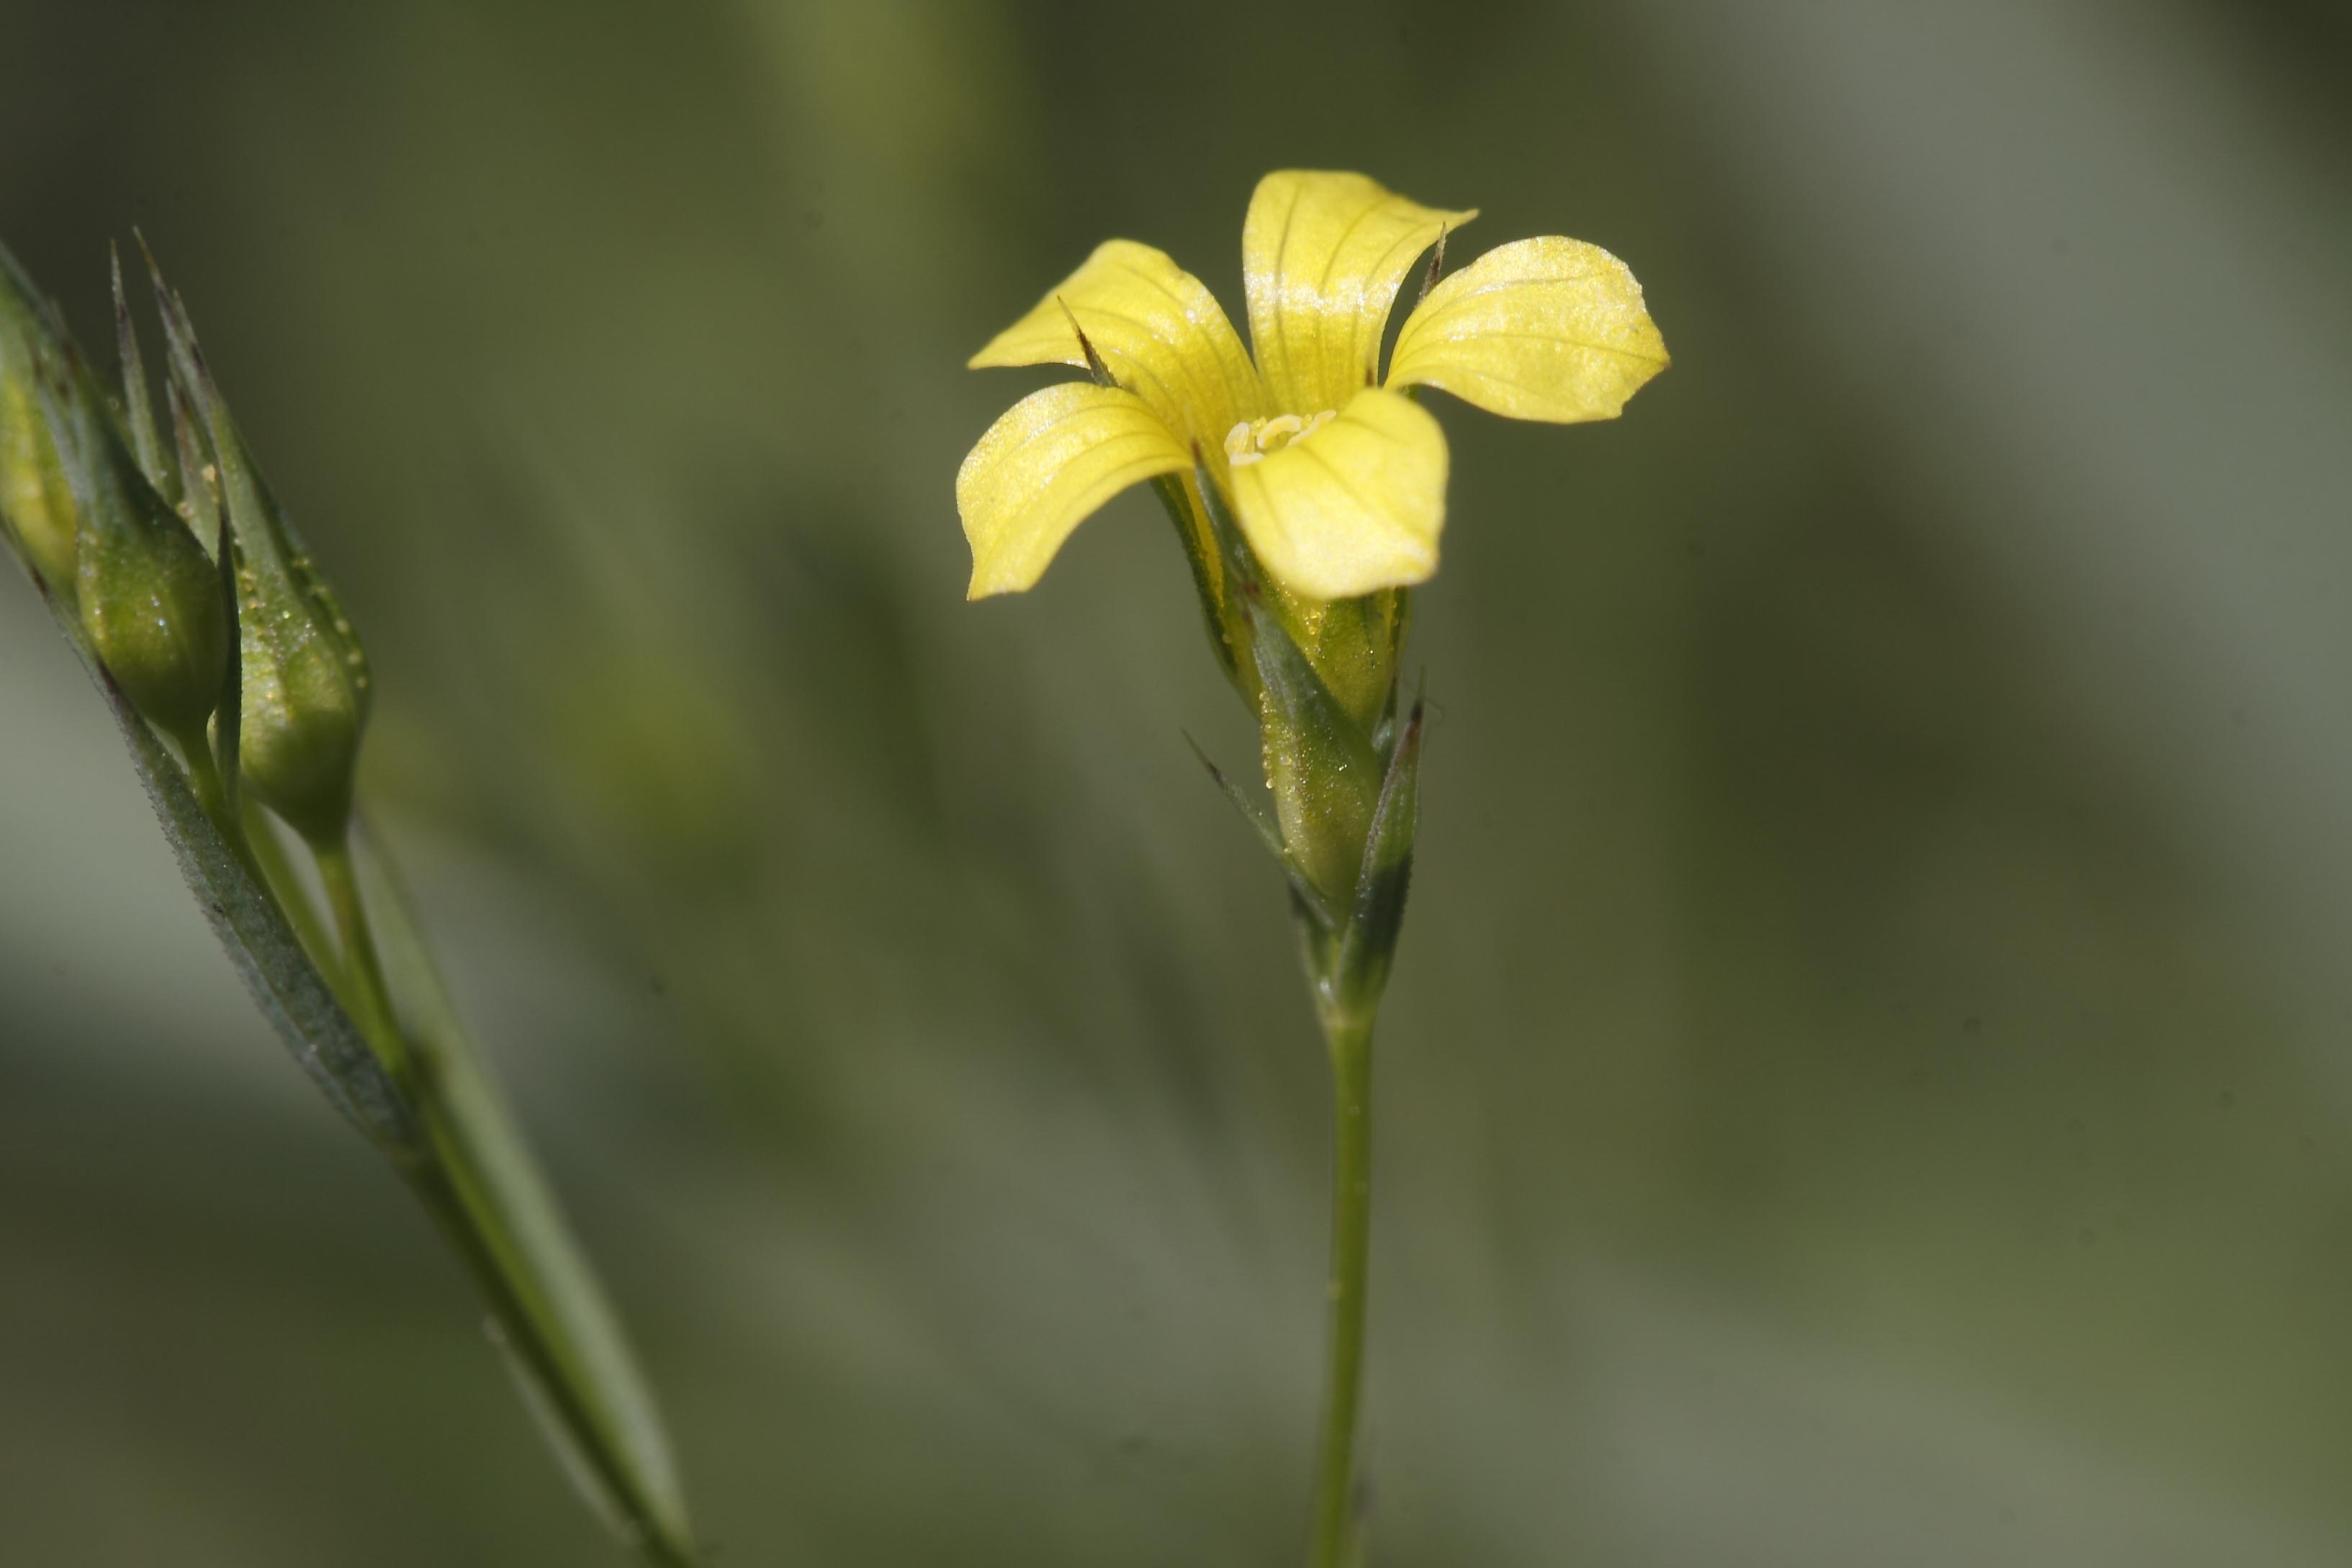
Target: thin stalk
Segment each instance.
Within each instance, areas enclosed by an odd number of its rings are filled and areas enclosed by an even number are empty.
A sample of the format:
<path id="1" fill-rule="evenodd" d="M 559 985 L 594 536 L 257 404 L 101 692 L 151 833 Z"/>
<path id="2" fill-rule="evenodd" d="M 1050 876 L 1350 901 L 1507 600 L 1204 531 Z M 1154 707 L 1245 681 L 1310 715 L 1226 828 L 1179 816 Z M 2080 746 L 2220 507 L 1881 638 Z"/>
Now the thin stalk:
<path id="1" fill-rule="evenodd" d="M 312 842 L 311 846 L 330 907 L 341 939 L 345 971 L 361 1016 L 356 1020 L 395 1080 L 414 1095 L 415 1091 L 407 1043 L 398 1025 L 346 837 Z"/>
<path id="2" fill-rule="evenodd" d="M 1324 1409 L 1316 1484 L 1312 1568 L 1345 1568 L 1352 1560 L 1356 1437 L 1364 1354 L 1370 1206 L 1370 1136 L 1371 1021 L 1326 1019 L 1325 1031 L 1332 1068 L 1334 1093 L 1332 1202 Z"/>
<path id="3" fill-rule="evenodd" d="M 279 837 L 263 809 L 247 792 L 241 799 L 245 844 L 260 869 L 262 884 L 274 894 L 304 951 L 350 1011 L 358 1012 L 350 995 L 350 983 L 341 953 L 321 920 L 313 897 L 298 876 Z"/>
<path id="4" fill-rule="evenodd" d="M 189 782 L 205 816 L 211 820 L 249 876 L 262 880 L 262 873 L 242 824 L 232 810 L 223 775 L 200 729 L 193 736 L 174 735 L 183 755 Z"/>
<path id="5" fill-rule="evenodd" d="M 402 1173 L 484 1296 L 499 1342 L 512 1355 L 530 1396 L 558 1433 L 565 1459 L 582 1468 L 589 1494 L 621 1517 L 614 1521 L 650 1568 L 700 1568 L 693 1545 L 664 1526 L 664 1509 L 646 1491 L 614 1436 L 614 1417 L 564 1328 L 567 1319 L 551 1296 L 567 1283 L 542 1271 L 520 1235 L 500 1171 L 529 1167 L 531 1159 L 502 1119 L 465 1114 L 459 1100 L 464 1068 L 443 1055 L 448 1042 L 434 1040 L 430 1027 L 413 1041 L 400 1025 L 348 838 L 312 846 L 339 930 L 363 1030 L 427 1129 L 429 1152 Z"/>

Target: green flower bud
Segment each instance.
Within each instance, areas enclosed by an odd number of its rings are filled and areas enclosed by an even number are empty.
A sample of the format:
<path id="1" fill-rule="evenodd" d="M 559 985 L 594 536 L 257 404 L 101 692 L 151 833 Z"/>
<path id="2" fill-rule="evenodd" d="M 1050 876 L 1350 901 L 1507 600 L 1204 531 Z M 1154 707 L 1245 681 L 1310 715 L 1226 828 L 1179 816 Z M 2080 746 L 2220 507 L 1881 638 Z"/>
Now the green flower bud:
<path id="1" fill-rule="evenodd" d="M 219 395 L 182 302 L 155 279 L 173 380 L 205 426 L 214 460 L 213 474 L 233 537 L 241 694 L 237 751 L 243 782 L 256 796 L 316 846 L 341 842 L 351 814 L 359 750 L 372 703 L 373 684 L 364 650 L 351 622 L 257 469 L 236 421 Z M 189 475 L 192 490 L 204 476 Z"/>
<path id="2" fill-rule="evenodd" d="M 0 523 L 54 595 L 68 598 L 73 591 L 75 551 L 75 507 L 55 440 L 43 416 L 36 378 L 41 360 L 57 349 L 58 339 L 52 315 L 4 247 L 0 248 Z"/>
<path id="3" fill-rule="evenodd" d="M 218 570 L 180 516 L 151 486 L 112 417 L 86 382 L 46 401 L 55 428 L 70 430 L 68 471 L 80 519 L 75 573 L 81 626 L 92 653 L 140 714 L 191 750 L 205 747 L 205 724 L 219 700 L 228 668 L 228 614 Z"/>
<path id="4" fill-rule="evenodd" d="M 282 539 L 240 536 L 237 552 L 242 699 L 240 752 L 243 779 L 255 795 L 315 844 L 340 840 L 352 807 L 358 752 L 372 701 L 372 682 L 364 653 L 352 626 L 305 555 L 289 552 Z"/>

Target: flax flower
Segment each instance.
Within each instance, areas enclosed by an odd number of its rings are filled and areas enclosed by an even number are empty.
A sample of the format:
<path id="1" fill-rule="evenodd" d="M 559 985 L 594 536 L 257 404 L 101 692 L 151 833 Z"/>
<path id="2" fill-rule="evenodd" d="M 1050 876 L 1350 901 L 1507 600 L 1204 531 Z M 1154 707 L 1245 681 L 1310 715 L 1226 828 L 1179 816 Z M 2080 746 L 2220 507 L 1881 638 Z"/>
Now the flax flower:
<path id="1" fill-rule="evenodd" d="M 1476 214 L 1423 206 L 1358 174 L 1283 170 L 1259 183 L 1244 221 L 1244 265 L 1253 357 L 1208 289 L 1156 247 L 1113 239 L 970 361 L 971 367 L 1086 364 L 1089 342 L 1116 384 L 1063 383 L 1023 398 L 983 436 L 958 475 L 958 504 L 974 559 L 971 597 L 1028 589 L 1078 523 L 1123 489 L 1147 479 L 1194 473 L 1196 451 L 1224 491 L 1248 545 L 1282 586 L 1305 600 L 1348 598 L 1423 581 L 1436 570 L 1449 460 L 1443 430 L 1409 391 L 1426 384 L 1506 417 L 1567 423 L 1611 417 L 1668 359 L 1629 268 L 1600 247 L 1556 236 L 1507 243 L 1428 289 L 1400 331 L 1384 375 L 1378 360 L 1394 298 L 1416 260 Z"/>
<path id="2" fill-rule="evenodd" d="M 1423 705 L 1402 700 L 1398 674 L 1410 588 L 1436 570 L 1449 461 L 1443 430 L 1412 394 L 1428 385 L 1504 416 L 1563 423 L 1612 417 L 1668 360 L 1635 279 L 1621 261 L 1591 245 L 1554 237 L 1508 243 L 1441 281 L 1445 237 L 1476 215 L 1422 206 L 1357 174 L 1284 171 L 1261 181 L 1244 220 L 1244 265 L 1252 355 L 1206 288 L 1156 248 L 1113 239 L 971 361 L 972 366 L 1083 365 L 1090 375 L 1023 398 L 984 435 L 958 474 L 958 505 L 973 555 L 972 598 L 1030 588 L 1078 523 L 1128 486 L 1148 479 L 1160 491 L 1190 558 L 1213 649 L 1260 730 L 1265 798 L 1209 765 L 1282 868 L 1334 1087 L 1332 1241 L 1327 1301 L 1325 1399 L 1314 1495 L 1313 1568 L 1360 1562 L 1355 1440 L 1365 1348 L 1372 1034 L 1398 940 L 1414 858 Z M 1383 368 L 1381 353 L 1397 292 L 1424 251 L 1433 259 Z"/>

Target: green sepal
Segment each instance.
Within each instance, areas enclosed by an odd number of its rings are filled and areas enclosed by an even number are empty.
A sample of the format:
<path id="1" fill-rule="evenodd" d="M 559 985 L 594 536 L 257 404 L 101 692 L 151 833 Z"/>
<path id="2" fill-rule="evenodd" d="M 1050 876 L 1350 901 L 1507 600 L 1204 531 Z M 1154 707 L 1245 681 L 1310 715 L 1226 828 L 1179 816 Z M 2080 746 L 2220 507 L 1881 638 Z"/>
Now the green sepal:
<path id="1" fill-rule="evenodd" d="M 160 439 L 142 356 L 124 289 L 119 250 L 110 245 L 110 284 L 122 388 L 122 405 L 134 452 L 150 485 L 170 504 L 177 508 L 182 498 L 179 468 L 168 460 Z"/>
<path id="2" fill-rule="evenodd" d="M 1392 713 L 1396 686 L 1395 665 L 1402 612 L 1404 590 L 1391 589 L 1351 598 L 1325 602 L 1293 602 L 1290 607 L 1297 640 L 1323 681 L 1354 721 L 1381 748 L 1379 727 L 1383 715 Z"/>
<path id="3" fill-rule="evenodd" d="M 1417 696 L 1398 736 L 1368 838 L 1355 899 L 1340 943 L 1334 973 L 1333 1001 L 1346 1016 L 1365 1017 L 1377 1006 L 1392 963 L 1410 884 L 1417 825 L 1418 778 L 1425 702 Z"/>
<path id="4" fill-rule="evenodd" d="M 50 357 L 39 386 L 40 402 L 72 492 L 79 521 L 75 582 L 79 620 L 88 647 L 140 714 L 186 747 L 203 745 L 206 721 L 219 698 L 228 636 L 219 584 L 212 563 L 177 511 L 155 491 L 70 343 Z"/>
<path id="5" fill-rule="evenodd" d="M 235 540 L 241 632 L 241 754 L 245 780 L 254 795 L 314 845 L 339 840 L 349 819 L 360 744 L 372 704 L 373 680 L 362 647 L 336 594 L 319 574 L 302 541 L 262 477 L 232 413 L 218 392 L 182 302 L 164 284 L 151 255 L 147 259 L 165 333 L 171 371 L 187 403 L 202 416 L 213 458 L 213 471 Z"/>
<path id="6" fill-rule="evenodd" d="M 226 616 L 227 637 L 221 693 L 214 712 L 211 739 L 223 790 L 228 821 L 242 823 L 241 733 L 242 730 L 242 612 L 239 602 L 235 545 L 225 513 L 216 518 L 214 562 Z"/>
<path id="7" fill-rule="evenodd" d="M 1317 889 L 1284 843 L 1280 828 L 1266 805 L 1236 783 L 1214 763 L 1189 733 L 1184 738 L 1212 778 L 1252 827 L 1261 842 L 1283 871 L 1300 914 L 1327 935 L 1339 930 L 1338 917 L 1320 891 Z"/>
<path id="8" fill-rule="evenodd" d="M 1412 597 L 1411 588 L 1401 587 L 1391 591 L 1394 596 L 1389 618 L 1388 666 L 1391 672 L 1379 718 L 1371 731 L 1372 744 L 1382 756 L 1391 756 L 1396 742 L 1401 683 L 1393 674 L 1406 641 L 1412 616 Z"/>
<path id="9" fill-rule="evenodd" d="M 1223 573 L 1212 539 L 1203 532 L 1203 509 L 1193 504 L 1186 480 L 1181 476 L 1164 474 L 1151 482 L 1170 518 L 1191 571 L 1209 640 L 1222 669 L 1244 699 L 1255 705 L 1258 696 L 1255 663 L 1239 625 L 1239 616 L 1223 590 Z"/>
<path id="10" fill-rule="evenodd" d="M 209 475 L 205 437 L 196 416 L 177 380 L 167 376 L 164 383 L 166 400 L 171 413 L 178 469 L 185 478 L 178 505 L 193 531 L 220 558 L 216 543 L 229 537 L 226 514 L 214 480 Z"/>
<path id="11" fill-rule="evenodd" d="M 1223 559 L 1225 574 L 1259 675 L 1258 707 L 1266 779 L 1284 844 L 1329 904 L 1341 908 L 1352 901 L 1383 771 L 1368 734 L 1329 689 L 1267 600 L 1264 576 L 1204 465 L 1196 469 L 1197 481 Z"/>

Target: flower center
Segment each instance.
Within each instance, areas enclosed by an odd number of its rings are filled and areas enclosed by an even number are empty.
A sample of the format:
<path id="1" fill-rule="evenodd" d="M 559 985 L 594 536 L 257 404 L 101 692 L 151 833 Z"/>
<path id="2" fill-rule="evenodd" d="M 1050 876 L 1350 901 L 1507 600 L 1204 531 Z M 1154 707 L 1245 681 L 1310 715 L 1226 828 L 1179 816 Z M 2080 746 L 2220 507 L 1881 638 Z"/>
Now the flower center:
<path id="1" fill-rule="evenodd" d="M 1224 448 L 1234 468 L 1259 462 L 1266 456 L 1294 443 L 1304 441 L 1337 417 L 1336 410 L 1326 409 L 1308 418 L 1288 414 L 1236 424 L 1224 438 Z"/>

